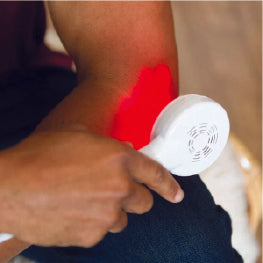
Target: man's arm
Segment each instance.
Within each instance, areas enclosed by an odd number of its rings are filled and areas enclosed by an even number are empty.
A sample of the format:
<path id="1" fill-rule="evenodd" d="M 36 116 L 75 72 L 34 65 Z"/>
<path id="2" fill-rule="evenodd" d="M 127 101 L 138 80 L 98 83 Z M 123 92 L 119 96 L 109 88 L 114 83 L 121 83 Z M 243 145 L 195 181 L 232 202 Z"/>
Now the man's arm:
<path id="1" fill-rule="evenodd" d="M 96 2 L 91 1 L 83 2 L 52 2 L 48 2 L 55 26 L 67 50 L 71 55 L 76 63 L 79 81 L 79 85 L 43 122 L 40 127 L 48 129 L 64 124 L 78 121 L 93 131 L 105 135 L 110 135 L 114 116 L 119 109 L 120 98 L 130 95 L 138 80 L 140 72 L 145 68 L 154 68 L 159 64 L 164 64 L 169 67 L 174 86 L 172 92 L 176 93 L 177 79 L 177 56 L 170 2 Z M 171 92 L 163 89 L 160 93 Z"/>
<path id="2" fill-rule="evenodd" d="M 49 2 L 52 17 L 59 34 L 66 48 L 76 63 L 79 81 L 79 85 L 42 121 L 37 130 L 49 132 L 56 130 L 74 132 L 82 129 L 95 132 L 104 135 L 111 135 L 116 113 L 120 110 L 120 101 L 123 97 L 130 96 L 137 83 L 140 73 L 144 69 L 152 69 L 161 64 L 167 65 L 170 70 L 173 84 L 160 89 L 160 93 L 176 93 L 177 77 L 177 66 L 176 47 L 173 32 L 173 27 L 170 4 L 166 2 Z M 158 173 L 158 177 L 154 175 L 153 169 L 149 169 L 146 173 L 141 175 L 140 181 L 149 174 L 148 185 L 169 200 L 173 200 L 176 192 L 180 192 L 179 187 L 168 174 Z M 68 147 L 73 155 L 84 156 L 77 161 L 88 157 L 88 153 L 85 157 L 80 146 L 85 145 L 92 151 L 100 152 L 107 157 L 106 146 L 112 143 L 106 140 L 91 140 L 88 144 L 82 140 L 74 145 L 77 147 Z M 42 136 L 29 140 L 12 151 L 12 157 L 17 150 L 23 152 L 35 145 L 39 148 L 43 140 Z M 134 208 L 134 212 L 139 210 L 146 211 L 151 205 L 151 199 L 146 191 L 142 191 L 149 204 L 143 203 L 141 207 Z M 59 245 L 68 244 L 70 237 L 65 234 L 64 240 L 59 242 L 54 240 L 46 241 L 38 240 L 39 243 L 54 244 Z M 102 173 L 104 168 L 99 158 L 95 158 L 92 165 L 98 168 L 96 174 Z M 109 156 L 113 156 L 123 148 L 113 143 L 109 151 Z M 81 240 L 80 236 L 78 241 L 72 241 L 74 245 L 90 246 L 93 242 L 86 240 Z M 66 163 L 63 158 L 64 153 L 66 158 L 67 151 L 56 149 L 60 158 L 62 166 Z M 77 169 L 81 170 L 75 161 L 71 168 L 75 178 L 78 178 Z M 115 229 L 120 230 L 125 226 L 125 217 L 122 215 L 122 222 L 116 225 Z M 37 189 L 27 169 L 26 180 L 32 181 L 30 188 Z M 29 242 L 34 242 L 29 234 L 25 239 L 22 232 L 19 237 Z M 138 166 L 135 160 L 138 156 L 133 153 L 129 153 L 134 161 L 133 166 Z M 49 143 L 53 145 L 57 138 L 51 134 Z M 52 176 L 55 186 L 57 174 L 52 172 Z M 46 156 L 46 166 L 50 166 L 48 159 L 51 156 Z M 114 175 L 113 165 L 109 165 L 113 171 L 106 176 Z M 45 171 L 45 161 L 39 165 Z M 49 188 L 52 182 L 50 178 L 45 178 L 48 182 Z M 151 78 L 151 74 L 146 70 L 146 77 Z M 139 85 L 140 89 L 144 89 L 144 85 Z M 81 180 L 80 187 L 85 184 Z M 128 187 L 132 191 L 136 188 Z M 114 163 L 119 162 L 117 157 Z M 60 165 L 56 169 L 61 170 Z M 147 171 L 146 166 L 142 170 Z M 46 181 L 42 181 L 43 187 Z M 25 228 L 26 232 L 31 230 Z M 158 103 L 158 100 L 151 103 Z M 149 103 L 146 98 L 145 103 Z M 113 222 L 118 222 L 119 218 Z M 41 191 L 41 187 L 37 190 Z"/>

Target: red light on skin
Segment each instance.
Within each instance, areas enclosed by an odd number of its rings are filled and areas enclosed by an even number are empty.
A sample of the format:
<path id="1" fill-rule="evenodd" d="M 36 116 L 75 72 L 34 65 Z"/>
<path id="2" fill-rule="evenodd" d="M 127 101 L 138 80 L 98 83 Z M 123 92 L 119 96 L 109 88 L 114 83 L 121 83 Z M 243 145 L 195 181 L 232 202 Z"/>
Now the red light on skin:
<path id="1" fill-rule="evenodd" d="M 152 127 L 157 117 L 162 110 L 173 98 L 174 90 L 172 90 L 172 82 L 170 70 L 167 65 L 158 65 L 155 69 L 147 68 L 143 68 L 141 71 L 136 85 L 132 88 L 130 96 L 121 98 L 119 105 L 118 111 L 115 115 L 111 134 L 112 137 L 121 141 L 128 141 L 133 143 L 135 149 L 139 149 L 150 142 L 150 135 Z"/>

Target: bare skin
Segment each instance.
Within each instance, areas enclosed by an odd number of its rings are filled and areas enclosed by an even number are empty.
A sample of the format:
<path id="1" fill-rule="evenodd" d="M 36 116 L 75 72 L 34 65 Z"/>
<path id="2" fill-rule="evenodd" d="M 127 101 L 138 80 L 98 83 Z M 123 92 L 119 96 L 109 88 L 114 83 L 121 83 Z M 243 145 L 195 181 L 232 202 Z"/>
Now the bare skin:
<path id="1" fill-rule="evenodd" d="M 177 84 L 177 59 L 170 5 L 166 2 L 49 2 L 52 17 L 59 34 L 66 48 L 76 62 L 79 81 L 79 85 L 39 125 L 36 132 L 16 146 L 1 152 L 0 156 L 1 178 L 0 205 L 1 212 L 0 231 L 13 233 L 20 240 L 10 240 L 0 245 L 0 262 L 4 262 L 21 250 L 29 244 L 67 246 L 72 245 L 91 247 L 101 240 L 107 232 L 120 232 L 127 224 L 127 213 L 146 213 L 152 206 L 153 200 L 149 190 L 138 182 L 145 184 L 169 201 L 175 203 L 182 200 L 183 192 L 177 182 L 162 166 L 129 147 L 108 137 L 114 115 L 118 109 L 118 102 L 120 97 L 130 92 L 131 88 L 136 82 L 141 67 L 154 67 L 158 64 L 167 64 L 173 75 L 173 81 Z M 17 241 L 17 247 L 13 245 Z"/>
<path id="2" fill-rule="evenodd" d="M 6 212 L 2 221 L 2 231 L 14 233 L 17 238 L 34 244 L 47 246 L 58 245 L 64 246 L 75 245 L 89 247 L 97 243 L 108 232 L 119 232 L 127 225 L 127 212 L 140 214 L 149 211 L 153 204 L 153 200 L 150 191 L 134 180 L 144 183 L 168 200 L 175 203 L 179 187 L 169 174 L 162 166 L 139 153 L 129 147 L 108 138 L 82 131 L 77 132 L 65 131 L 51 132 L 38 132 L 18 145 L 6 151 L 2 161 L 9 175 L 1 184 L 1 200 L 5 201 L 2 207 Z M 33 174 L 37 177 L 38 183 L 33 182 L 31 178 Z M 16 219 L 18 214 L 22 220 Z M 10 192 L 10 182 L 13 186 Z M 19 174 L 15 173 L 19 167 Z"/>

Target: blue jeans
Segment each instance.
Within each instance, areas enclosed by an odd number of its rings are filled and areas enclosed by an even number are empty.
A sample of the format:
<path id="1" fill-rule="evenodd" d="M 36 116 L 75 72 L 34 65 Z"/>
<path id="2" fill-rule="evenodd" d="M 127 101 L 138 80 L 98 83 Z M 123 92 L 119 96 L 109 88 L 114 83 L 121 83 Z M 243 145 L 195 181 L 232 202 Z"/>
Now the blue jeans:
<path id="1" fill-rule="evenodd" d="M 185 192 L 185 198 L 181 203 L 173 204 L 166 201 L 161 197 L 153 192 L 154 205 L 150 212 L 142 215 L 128 214 L 128 226 L 121 233 L 115 234 L 108 233 L 102 241 L 92 248 L 69 247 L 65 248 L 57 247 L 46 247 L 32 246 L 23 252 L 24 255 L 41 263 L 117 263 L 225 263 L 237 263 L 242 262 L 241 256 L 231 246 L 231 222 L 227 213 L 219 206 L 215 205 L 213 198 L 198 175 L 187 177 L 174 176 Z M 0 145 L 1 149 L 14 145 L 32 132 L 34 128 L 49 111 L 71 91 L 76 84 L 76 76 L 72 73 L 65 70 L 54 68 L 44 68 L 33 70 L 12 76 L 4 81 L 0 82 L 0 120 L 2 124 L 0 128 Z"/>

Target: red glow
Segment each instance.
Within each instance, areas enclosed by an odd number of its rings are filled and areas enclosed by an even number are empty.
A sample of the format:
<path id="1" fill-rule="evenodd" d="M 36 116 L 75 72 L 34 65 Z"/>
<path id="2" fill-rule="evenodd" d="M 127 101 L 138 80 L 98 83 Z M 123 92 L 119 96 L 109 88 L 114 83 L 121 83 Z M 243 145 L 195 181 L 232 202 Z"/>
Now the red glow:
<path id="1" fill-rule="evenodd" d="M 174 91 L 172 88 L 171 74 L 169 68 L 164 65 L 158 65 L 155 69 L 147 68 L 143 68 L 140 73 L 138 81 L 131 91 L 131 96 L 122 98 L 119 105 L 119 110 L 115 116 L 111 136 L 116 139 L 123 141 L 128 141 L 133 143 L 135 149 L 138 149 L 149 143 L 151 130 L 156 118 L 162 110 L 173 98 Z"/>

